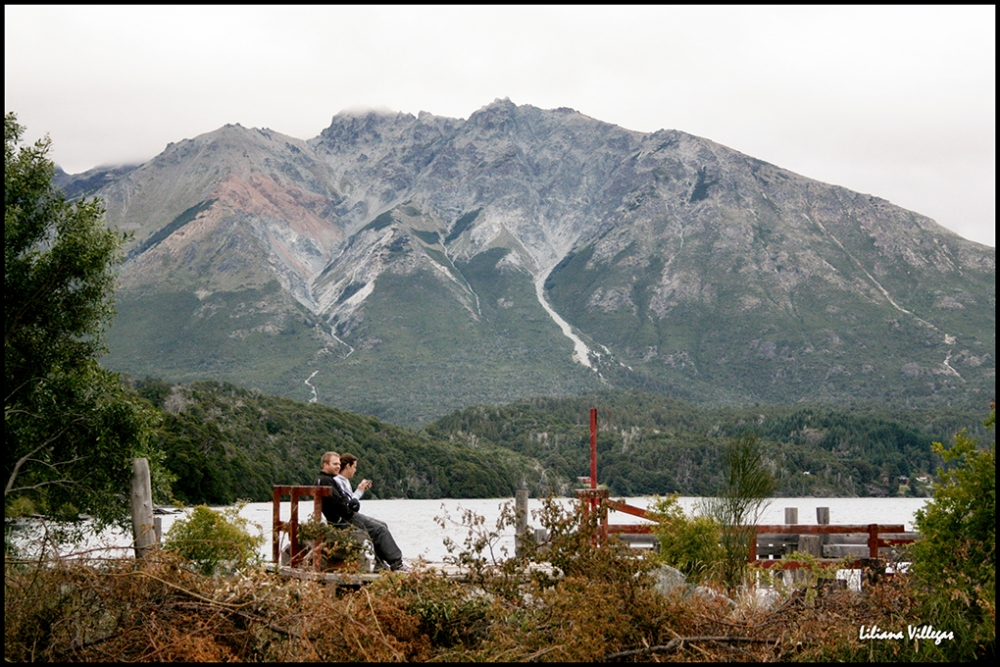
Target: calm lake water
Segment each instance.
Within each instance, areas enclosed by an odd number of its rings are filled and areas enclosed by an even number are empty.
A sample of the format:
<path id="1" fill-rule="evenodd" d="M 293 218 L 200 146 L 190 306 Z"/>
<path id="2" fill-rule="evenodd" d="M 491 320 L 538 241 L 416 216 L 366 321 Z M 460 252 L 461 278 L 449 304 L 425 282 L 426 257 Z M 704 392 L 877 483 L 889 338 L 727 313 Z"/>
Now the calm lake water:
<path id="1" fill-rule="evenodd" d="M 386 522 L 401 549 L 406 560 L 411 561 L 421 557 L 429 562 L 441 562 L 448 553 L 444 543 L 447 536 L 460 546 L 469 530 L 457 524 L 467 509 L 485 518 L 484 528 L 493 529 L 504 503 L 513 503 L 513 499 L 437 499 L 433 500 L 362 500 L 362 512 Z M 784 524 L 784 508 L 797 506 L 799 522 L 803 524 L 816 524 L 816 507 L 828 507 L 832 524 L 904 524 L 906 531 L 912 531 L 915 512 L 929 501 L 925 498 L 779 498 L 771 502 L 761 519 L 764 524 Z M 265 542 L 260 551 L 265 560 L 271 560 L 272 503 L 247 503 L 240 513 L 255 526 L 255 531 L 265 536 Z M 103 535 L 62 551 L 67 554 L 96 549 L 109 554 L 130 555 L 132 551 L 121 550 L 131 542 L 131 536 L 109 531 Z M 497 543 L 497 557 L 501 556 L 500 550 L 506 548 L 512 555 L 514 547 L 513 529 L 509 529 Z M 643 519 L 612 511 L 609 521 L 614 524 L 643 523 Z M 693 514 L 699 498 L 682 496 L 679 503 L 689 515 Z M 311 499 L 299 503 L 300 522 L 307 521 L 313 508 Z M 656 499 L 652 497 L 626 498 L 629 505 L 645 508 Z M 541 525 L 530 513 L 542 507 L 541 499 L 529 499 L 529 525 Z M 161 515 L 164 534 L 182 513 Z M 290 502 L 282 502 L 281 520 L 290 519 Z M 435 522 L 435 518 L 450 515 L 452 521 L 444 527 Z M 573 499 L 561 499 L 568 505 Z"/>

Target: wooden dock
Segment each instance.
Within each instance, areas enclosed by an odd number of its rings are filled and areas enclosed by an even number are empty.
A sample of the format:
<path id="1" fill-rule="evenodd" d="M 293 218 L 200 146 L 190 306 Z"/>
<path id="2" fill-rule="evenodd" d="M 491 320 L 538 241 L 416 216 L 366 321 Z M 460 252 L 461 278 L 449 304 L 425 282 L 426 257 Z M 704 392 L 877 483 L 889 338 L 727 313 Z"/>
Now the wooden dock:
<path id="1" fill-rule="evenodd" d="M 852 569 L 884 569 L 885 563 L 897 558 L 899 546 L 914 542 L 920 535 L 905 531 L 903 525 L 856 524 L 830 525 L 829 508 L 817 508 L 817 524 L 798 524 L 798 508 L 785 508 L 785 525 L 754 525 L 755 539 L 751 541 L 748 561 L 752 567 L 791 570 L 830 563 L 841 563 Z M 322 572 L 319 551 L 313 553 L 298 541 L 299 499 L 312 498 L 313 519 L 320 522 L 322 497 L 332 492 L 330 487 L 275 485 L 273 496 L 273 560 L 271 570 L 283 576 L 321 581 L 348 586 L 358 586 L 378 580 L 382 573 Z M 655 517 L 647 514 L 646 510 L 610 498 L 609 490 L 597 486 L 597 410 L 590 409 L 590 476 L 578 478 L 590 488 L 578 488 L 574 494 L 585 512 L 603 511 L 594 539 L 600 542 L 615 536 L 635 547 L 658 548 L 658 540 L 653 532 Z M 515 554 L 522 556 L 526 542 L 544 543 L 548 538 L 544 529 L 535 529 L 528 525 L 528 490 L 522 487 L 515 493 Z M 457 566 L 443 563 L 419 563 L 416 568 L 439 573 L 456 581 L 469 580 L 473 573 Z M 610 524 L 607 517 L 610 511 L 631 515 L 651 522 L 646 524 Z M 280 501 L 283 496 L 290 496 L 291 518 L 285 522 L 280 516 Z M 288 533 L 290 543 L 286 559 L 280 551 L 280 533 Z M 562 576 L 549 564 L 531 564 L 531 568 L 542 570 L 550 576 Z M 808 558 L 802 561 L 786 558 L 793 554 L 803 554 Z M 526 580 L 530 575 L 530 568 L 525 574 Z"/>

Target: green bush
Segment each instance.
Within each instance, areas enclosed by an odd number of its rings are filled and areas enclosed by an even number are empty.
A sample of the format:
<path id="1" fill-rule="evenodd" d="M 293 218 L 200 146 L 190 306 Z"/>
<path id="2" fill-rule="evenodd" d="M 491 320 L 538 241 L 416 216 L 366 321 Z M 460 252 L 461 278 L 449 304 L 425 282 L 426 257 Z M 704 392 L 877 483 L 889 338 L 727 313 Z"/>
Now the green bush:
<path id="1" fill-rule="evenodd" d="M 323 551 L 323 570 L 329 570 L 342 569 L 357 570 L 366 557 L 364 544 L 355 539 L 355 528 L 340 528 L 325 522 L 312 518 L 307 522 L 300 525 L 298 531 L 298 537 L 301 543 L 312 543 L 314 550 L 317 546 Z"/>
<path id="2" fill-rule="evenodd" d="M 949 448 L 935 441 L 932 448 L 945 462 L 955 464 L 951 469 L 939 471 L 940 482 L 936 485 L 933 502 L 917 512 L 915 524 L 923 538 L 912 546 L 912 572 L 917 584 L 923 622 L 933 623 L 936 629 L 954 632 L 954 640 L 941 643 L 941 649 L 946 656 L 957 660 L 983 658 L 995 651 L 995 442 L 983 449 L 964 430 L 956 435 L 955 444 Z M 995 408 L 984 423 L 989 428 L 995 428 Z"/>
<path id="3" fill-rule="evenodd" d="M 164 550 L 175 552 L 194 565 L 203 574 L 212 574 L 222 565 L 240 569 L 257 562 L 259 558 L 257 550 L 264 540 L 263 535 L 253 535 L 249 530 L 250 522 L 238 514 L 243 505 L 241 504 L 217 512 L 204 505 L 196 506 L 189 517 L 176 521 L 167 532 L 163 546 Z"/>
<path id="4" fill-rule="evenodd" d="M 720 525 L 710 516 L 687 517 L 677 501 L 678 496 L 675 494 L 664 498 L 657 498 L 648 511 L 660 524 L 653 530 L 660 544 L 659 556 L 662 562 L 679 570 L 686 575 L 689 582 L 698 583 L 710 578 L 717 573 L 719 564 L 724 560 L 725 553 L 720 543 L 721 539 Z"/>

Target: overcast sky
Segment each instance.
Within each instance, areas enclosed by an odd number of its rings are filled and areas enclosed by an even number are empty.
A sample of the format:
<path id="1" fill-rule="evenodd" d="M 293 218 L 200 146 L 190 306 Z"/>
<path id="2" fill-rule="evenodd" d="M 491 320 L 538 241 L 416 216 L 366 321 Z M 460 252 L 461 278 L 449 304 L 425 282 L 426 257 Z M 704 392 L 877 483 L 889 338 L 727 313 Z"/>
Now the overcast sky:
<path id="1" fill-rule="evenodd" d="M 15 111 L 30 140 L 49 133 L 54 161 L 72 174 L 100 165 L 148 160 L 172 143 L 232 123 L 269 128 L 304 140 L 317 136 L 339 110 L 371 107 L 463 118 L 500 97 L 546 109 L 570 107 L 597 119 L 642 132 L 675 129 L 698 135 L 809 177 L 880 197 L 928 216 L 969 239 L 995 246 L 995 7 L 374 7 L 91 7 L 5 6 L 5 111 Z"/>

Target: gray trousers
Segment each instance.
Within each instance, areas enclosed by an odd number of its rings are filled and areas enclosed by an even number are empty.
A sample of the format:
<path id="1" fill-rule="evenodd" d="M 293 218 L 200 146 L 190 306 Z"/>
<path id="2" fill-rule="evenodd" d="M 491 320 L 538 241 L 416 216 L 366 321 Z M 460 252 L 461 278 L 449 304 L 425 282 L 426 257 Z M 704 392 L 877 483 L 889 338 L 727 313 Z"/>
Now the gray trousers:
<path id="1" fill-rule="evenodd" d="M 352 524 L 365 530 L 371 538 L 376 557 L 389 565 L 390 569 L 395 570 L 402 566 L 402 554 L 387 526 L 384 522 L 362 514 L 355 514 Z"/>

